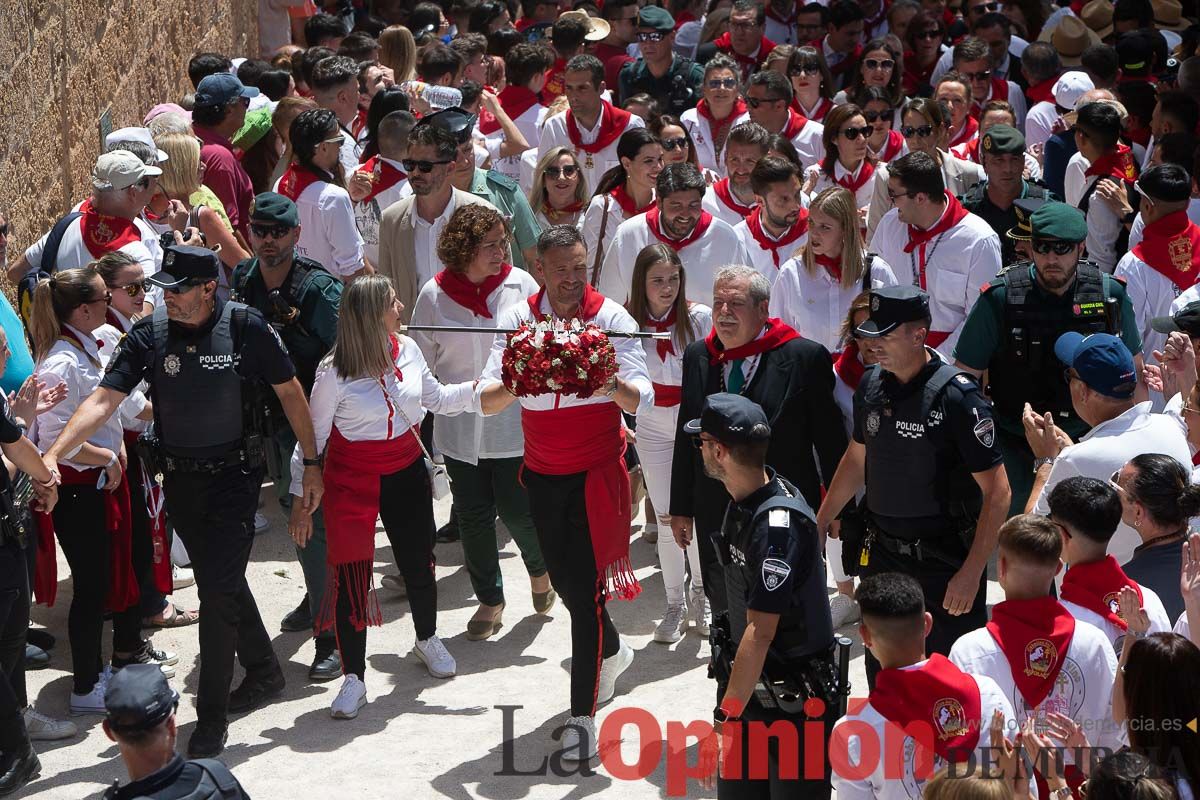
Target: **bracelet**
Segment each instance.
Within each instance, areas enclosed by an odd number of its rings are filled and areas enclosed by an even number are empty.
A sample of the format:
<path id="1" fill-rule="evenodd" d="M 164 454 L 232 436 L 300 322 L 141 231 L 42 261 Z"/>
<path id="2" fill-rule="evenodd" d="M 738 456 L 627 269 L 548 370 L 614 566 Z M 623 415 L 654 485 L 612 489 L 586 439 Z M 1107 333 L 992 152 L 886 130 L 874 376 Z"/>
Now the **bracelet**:
<path id="1" fill-rule="evenodd" d="M 731 714 L 724 710 L 721 706 L 717 706 L 714 710 L 713 715 L 714 721 L 719 723 L 736 722 L 740 720 L 740 715 Z"/>
<path id="2" fill-rule="evenodd" d="M 118 463 L 119 458 L 116 452 L 114 452 L 111 459 L 104 465 L 106 469 L 109 468 Z"/>

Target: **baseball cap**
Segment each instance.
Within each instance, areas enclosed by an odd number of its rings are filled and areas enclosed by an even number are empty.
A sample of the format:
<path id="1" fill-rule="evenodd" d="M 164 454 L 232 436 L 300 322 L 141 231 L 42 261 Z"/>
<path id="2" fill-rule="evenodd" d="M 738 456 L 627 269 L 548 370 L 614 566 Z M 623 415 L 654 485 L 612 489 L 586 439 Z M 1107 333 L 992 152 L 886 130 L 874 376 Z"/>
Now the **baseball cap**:
<path id="1" fill-rule="evenodd" d="M 105 693 L 106 718 L 113 731 L 134 733 L 151 729 L 163 722 L 176 710 L 180 695 L 170 687 L 160 667 L 156 664 L 130 664 L 114 674 L 108 683 Z"/>
<path id="2" fill-rule="evenodd" d="M 639 11 L 636 28 L 651 28 L 666 33 L 674 31 L 675 27 L 675 20 L 667 10 L 657 6 L 645 6 Z"/>
<path id="3" fill-rule="evenodd" d="M 477 119 L 476 115 L 471 114 L 460 107 L 455 106 L 424 116 L 417 125 L 431 125 L 445 130 L 453 135 L 460 145 L 469 140 Z"/>
<path id="4" fill-rule="evenodd" d="M 877 288 L 870 292 L 870 317 L 855 330 L 860 335 L 870 338 L 882 337 L 906 322 L 924 320 L 930 316 L 929 295 L 917 287 L 910 285 Z"/>
<path id="5" fill-rule="evenodd" d="M 260 93 L 258 88 L 244 86 L 236 76 L 229 73 L 217 73 L 204 77 L 197 87 L 194 97 L 194 103 L 195 107 L 223 106 L 240 97 L 253 98 Z"/>
<path id="6" fill-rule="evenodd" d="M 158 163 L 169 161 L 168 153 L 158 148 L 149 129 L 144 127 L 126 127 L 108 134 L 105 139 L 105 148 L 110 148 L 116 143 L 128 141 L 136 141 L 156 150 Z"/>
<path id="7" fill-rule="evenodd" d="M 1147 36 L 1138 31 L 1132 31 L 1122 35 L 1117 41 L 1116 46 L 1119 68 L 1125 72 L 1139 72 L 1149 69 L 1154 55 L 1154 46 Z"/>
<path id="8" fill-rule="evenodd" d="M 694 435 L 704 432 L 725 443 L 742 443 L 770 440 L 771 429 L 765 413 L 758 404 L 741 395 L 723 392 L 709 395 L 706 399 L 699 418 L 688 421 L 684 426 L 684 432 Z"/>
<path id="9" fill-rule="evenodd" d="M 251 221 L 272 224 L 282 224 L 293 228 L 299 225 L 298 210 L 294 202 L 286 196 L 273 192 L 264 192 L 255 197 L 251 206 L 249 217 Z"/>
<path id="10" fill-rule="evenodd" d="M 1117 399 L 1128 399 L 1133 397 L 1137 385 L 1136 370 L 1132 355 L 1119 338 L 1108 333 L 1098 333 L 1085 336 L 1081 333 L 1072 331 L 1061 335 L 1055 343 L 1054 351 L 1059 360 L 1075 371 L 1080 379 L 1091 389 L 1105 396 Z"/>
<path id="11" fill-rule="evenodd" d="M 1025 138 L 1019 131 L 1011 126 L 1003 124 L 997 124 L 988 129 L 981 139 L 980 151 L 993 155 L 1018 154 L 1023 154 L 1025 150 Z"/>
<path id="12" fill-rule="evenodd" d="M 92 176 L 94 186 L 99 189 L 125 189 L 141 181 L 144 177 L 161 175 L 162 171 L 159 167 L 147 165 L 139 158 L 127 150 L 114 150 L 100 155 L 97 159 Z"/>
<path id="13" fill-rule="evenodd" d="M 1095 88 L 1093 81 L 1086 72 L 1078 71 L 1069 71 L 1060 76 L 1053 86 L 1052 91 L 1056 105 L 1061 109 L 1074 110 L 1079 100 L 1086 92 L 1091 91 Z"/>
<path id="14" fill-rule="evenodd" d="M 1085 217 L 1080 210 L 1063 202 L 1046 202 L 1030 215 L 1031 238 L 1058 240 L 1077 243 L 1087 240 L 1088 229 Z"/>
<path id="15" fill-rule="evenodd" d="M 191 281 L 210 281 L 217 280 L 219 272 L 219 260 L 215 252 L 201 247 L 181 245 L 173 245 L 166 248 L 163 258 L 162 270 L 148 277 L 149 282 L 162 288 L 173 288 Z"/>
<path id="16" fill-rule="evenodd" d="M 1182 332 L 1191 337 L 1200 336 L 1200 301 L 1195 301 L 1188 304 L 1170 316 L 1152 318 L 1150 324 L 1153 330 L 1160 333 L 1167 334 L 1174 332 Z"/>

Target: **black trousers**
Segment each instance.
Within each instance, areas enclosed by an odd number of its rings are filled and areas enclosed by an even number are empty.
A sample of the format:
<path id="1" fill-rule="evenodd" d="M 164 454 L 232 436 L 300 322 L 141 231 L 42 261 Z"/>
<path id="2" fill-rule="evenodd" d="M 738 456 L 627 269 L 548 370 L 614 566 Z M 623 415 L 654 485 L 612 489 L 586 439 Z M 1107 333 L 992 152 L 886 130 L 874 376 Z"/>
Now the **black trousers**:
<path id="1" fill-rule="evenodd" d="M 71 569 L 73 594 L 68 616 L 68 633 L 72 654 L 73 690 L 77 695 L 91 692 L 102 670 L 102 642 L 105 610 L 111 575 L 110 551 L 111 537 L 107 531 L 103 492 L 93 485 L 64 485 L 60 487 L 58 502 L 52 513 L 56 536 Z M 112 614 L 113 651 L 126 653 L 135 651 L 142 645 L 140 606 L 136 603 L 129 608 Z"/>
<path id="2" fill-rule="evenodd" d="M 132 531 L 132 561 L 140 592 L 140 612 L 143 617 L 155 617 L 166 608 L 166 596 L 157 589 L 154 570 L 154 552 L 150 518 L 147 509 L 140 460 L 134 447 L 127 447 L 128 467 L 126 472 L 131 497 Z M 162 555 L 170 559 L 168 538 L 167 545 L 168 551 Z"/>
<path id="3" fill-rule="evenodd" d="M 570 686 L 570 715 L 575 716 L 593 716 L 595 712 L 600 660 L 615 655 L 620 645 L 618 634 L 605 607 L 605 598 L 596 566 L 589 529 L 584 493 L 585 473 L 558 476 L 541 474 L 526 468 L 523 474 L 529 497 L 531 514 L 552 586 L 561 598 L 571 617 L 572 656 Z"/>
<path id="4" fill-rule="evenodd" d="M 397 472 L 382 476 L 380 480 L 380 516 L 393 551 L 393 556 L 405 581 L 417 640 L 424 640 L 436 634 L 437 592 L 435 574 L 433 497 L 424 458 L 418 458 L 414 463 Z M 339 580 L 336 613 L 336 631 L 344 674 L 353 674 L 362 679 L 365 672 L 366 628 L 358 631 L 350 621 L 351 612 L 350 595 L 345 580 Z"/>
<path id="5" fill-rule="evenodd" d="M 700 512 L 693 520 L 693 536 L 697 538 L 705 596 L 708 598 L 713 617 L 728 610 L 726 591 L 725 571 L 717 556 L 713 536 L 719 534 L 723 520 Z"/>
<path id="6" fill-rule="evenodd" d="M 199 722 L 225 723 L 235 655 L 249 674 L 265 674 L 280 668 L 245 575 L 253 541 L 254 517 L 264 470 L 233 467 L 214 473 L 175 472 L 166 476 L 164 486 L 168 516 L 190 555 L 200 601 L 199 635 L 201 662 L 196 708 Z"/>
<path id="7" fill-rule="evenodd" d="M 24 660 L 27 628 L 29 623 L 30 597 L 25 554 L 14 541 L 0 545 L 0 752 L 11 752 L 23 745 L 27 738 L 22 712 L 28 704 L 25 683 Z M 29 546 L 36 547 L 35 543 L 31 541 Z"/>

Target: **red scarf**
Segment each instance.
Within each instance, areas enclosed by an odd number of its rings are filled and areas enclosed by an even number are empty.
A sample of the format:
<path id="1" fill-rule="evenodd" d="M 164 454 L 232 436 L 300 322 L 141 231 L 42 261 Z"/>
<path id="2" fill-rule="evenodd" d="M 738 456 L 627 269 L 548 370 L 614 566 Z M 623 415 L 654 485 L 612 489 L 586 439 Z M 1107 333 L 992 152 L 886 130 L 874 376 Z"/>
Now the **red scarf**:
<path id="1" fill-rule="evenodd" d="M 102 214 L 93 207 L 91 197 L 80 206 L 81 217 L 80 222 L 83 243 L 93 258 L 99 258 L 107 253 L 116 251 L 125 246 L 141 240 L 141 234 L 133 220 Z M 48 265 L 50 270 L 54 269 L 57 265 Z"/>
<path id="2" fill-rule="evenodd" d="M 745 100 L 739 96 L 735 101 L 732 112 L 721 120 L 715 118 L 705 98 L 701 98 L 696 105 L 697 114 L 708 122 L 712 134 L 714 149 L 717 149 L 717 142 L 721 140 L 722 133 L 731 127 L 734 121 L 747 112 Z"/>
<path id="3" fill-rule="evenodd" d="M 675 26 L 675 30 L 678 31 L 682 26 L 688 22 L 698 21 L 694 14 L 688 11 L 684 11 L 676 17 Z"/>
<path id="4" fill-rule="evenodd" d="M 920 285 L 921 289 L 926 289 L 925 272 L 925 246 L 929 241 L 951 229 L 964 219 L 969 214 L 952 193 L 946 190 L 945 194 L 947 205 L 940 219 L 928 229 L 922 230 L 911 225 L 907 225 L 908 241 L 903 248 L 904 252 L 911 254 L 916 248 L 920 247 L 921 266 L 920 279 Z"/>
<path id="5" fill-rule="evenodd" d="M 1133 160 L 1131 148 L 1123 144 L 1118 143 L 1114 150 L 1107 152 L 1094 161 L 1085 171 L 1085 177 L 1095 176 L 1108 177 L 1127 182 L 1134 182 L 1138 176 L 1138 172 Z"/>
<path id="6" fill-rule="evenodd" d="M 1053 92 L 1053 88 L 1060 76 L 1056 76 L 1036 84 L 1030 86 L 1024 91 L 1030 102 L 1030 106 L 1039 102 L 1048 102 L 1055 105 Z"/>
<path id="7" fill-rule="evenodd" d="M 721 52 L 733 58 L 741 67 L 744 75 L 756 70 L 759 64 L 765 61 L 767 57 L 776 46 L 775 43 L 763 36 L 760 41 L 756 55 L 749 56 L 738 53 L 733 49 L 731 33 L 726 32 L 713 41 L 714 46 Z"/>
<path id="8" fill-rule="evenodd" d="M 882 163 L 887 163 L 896 158 L 900 153 L 905 144 L 904 136 L 898 130 L 889 130 L 888 135 L 882 150 L 877 157 L 877 160 Z"/>
<path id="9" fill-rule="evenodd" d="M 966 161 L 969 161 L 978 164 L 980 163 L 979 151 L 980 139 L 977 137 L 964 144 L 959 146 L 952 151 L 952 155 Z"/>
<path id="10" fill-rule="evenodd" d="M 350 133 L 357 139 L 360 135 L 367 125 L 367 110 L 359 107 L 351 124 Z"/>
<path id="11" fill-rule="evenodd" d="M 811 114 L 806 113 L 795 95 L 790 107 L 796 113 L 818 122 L 823 122 L 827 114 L 834 107 L 832 101 L 827 98 L 819 98 L 817 105 Z"/>
<path id="12" fill-rule="evenodd" d="M 766 323 L 766 330 L 764 335 L 738 347 L 723 350 L 714 327 L 704 340 L 709 356 L 710 365 L 717 365 L 727 361 L 748 358 L 779 347 L 791 340 L 801 338 L 799 333 L 777 318 L 769 318 Z"/>
<path id="13" fill-rule="evenodd" d="M 717 198 L 726 206 L 736 213 L 739 217 L 747 217 L 758 207 L 753 204 L 749 205 L 745 205 L 740 202 L 732 192 L 729 186 L 731 180 L 727 177 L 717 181 L 712 185 L 713 191 Z"/>
<path id="14" fill-rule="evenodd" d="M 969 141 L 977 135 L 979 126 L 978 120 L 975 117 L 968 115 L 961 131 L 949 142 L 948 147 L 954 147 Z"/>
<path id="15" fill-rule="evenodd" d="M 1119 591 L 1127 585 L 1136 591 L 1140 602 L 1143 598 L 1140 586 L 1126 575 L 1114 557 L 1108 554 L 1103 560 L 1071 566 L 1064 576 L 1061 589 L 1061 598 L 1094 612 L 1123 630 L 1127 630 L 1127 623 L 1119 616 Z"/>
<path id="16" fill-rule="evenodd" d="M 545 74 L 545 80 L 542 91 L 543 96 L 548 100 L 552 101 L 564 93 L 564 81 L 566 61 L 559 57 Z"/>
<path id="17" fill-rule="evenodd" d="M 328 182 L 328 176 L 321 175 L 301 164 L 294 162 L 288 166 L 279 183 L 278 192 L 295 202 L 305 189 L 315 183 Z"/>
<path id="18" fill-rule="evenodd" d="M 148 531 L 152 544 L 152 569 L 156 588 L 164 594 L 170 595 L 173 590 L 173 580 L 170 553 L 170 542 L 167 536 L 166 517 L 163 505 L 162 489 L 147 472 L 138 456 L 138 440 L 140 435 L 139 431 L 123 430 L 123 436 L 126 446 L 128 464 L 127 473 L 140 477 L 142 481 L 143 506 L 149 521 Z M 134 507 L 134 495 L 131 487 L 130 498 L 131 514 Z M 124 331 L 118 320 L 112 323 L 120 330 Z"/>
<path id="19" fill-rule="evenodd" d="M 950 763 L 960 763 L 968 759 L 978 743 L 982 725 L 991 722 L 981 720 L 982 706 L 978 685 L 971 676 L 963 672 L 945 657 L 935 652 L 920 669 L 881 669 L 877 675 L 874 690 L 870 692 L 869 701 L 887 720 L 903 728 L 913 724 L 930 726 L 933 732 L 932 749 Z"/>
<path id="20" fill-rule="evenodd" d="M 394 186 L 406 178 L 406 174 L 387 161 L 381 156 L 377 155 L 372 157 L 361 166 L 360 172 L 370 173 L 374 178 L 370 192 L 359 202 L 368 203 L 378 195 Z"/>
<path id="21" fill-rule="evenodd" d="M 645 327 L 650 328 L 659 333 L 674 333 L 674 329 L 677 319 L 676 309 L 674 304 L 665 320 L 658 321 L 646 316 Z M 657 353 L 660 359 L 665 362 L 668 355 L 674 355 L 675 351 L 672 338 L 660 339 L 656 341 Z"/>
<path id="22" fill-rule="evenodd" d="M 646 205 L 641 207 L 636 207 L 635 201 L 626 189 L 626 183 L 622 183 L 609 193 L 612 197 L 622 209 L 626 219 L 649 211 L 654 208 L 655 202 L 652 194 L 650 202 Z"/>
<path id="23" fill-rule="evenodd" d="M 594 318 L 601 308 L 605 299 L 603 295 L 597 291 L 589 284 L 585 283 L 583 295 L 577 316 L 581 321 L 585 322 Z M 541 310 L 542 301 L 545 293 L 545 287 L 542 287 L 537 293 L 527 299 L 534 321 L 540 320 L 549 315 L 543 314 Z"/>
<path id="24" fill-rule="evenodd" d="M 503 110 L 514 122 L 532 107 L 541 104 L 541 98 L 526 87 L 509 84 L 498 95 L 498 100 Z M 481 133 L 487 136 L 500 130 L 500 125 L 495 116 L 489 113 L 486 119 L 481 116 L 479 127 Z"/>
<path id="25" fill-rule="evenodd" d="M 780 265 L 780 255 L 779 251 L 793 244 L 807 234 L 809 225 L 808 209 L 801 208 L 798 220 L 779 240 L 773 240 L 764 230 L 761 219 L 762 207 L 756 207 L 746 220 L 748 228 L 752 236 L 761 249 L 771 252 L 774 266 L 778 269 Z"/>
<path id="26" fill-rule="evenodd" d="M 476 316 L 492 320 L 493 316 L 488 308 L 487 301 L 490 296 L 508 277 L 513 267 L 509 264 L 503 264 L 497 274 L 487 276 L 480 284 L 474 284 L 464 274 L 444 269 L 434 276 L 435 281 L 451 300 L 470 311 Z"/>
<path id="27" fill-rule="evenodd" d="M 973 102 L 971 114 L 974 118 L 979 119 L 981 115 L 983 106 L 988 102 L 995 101 L 1003 101 L 1007 102 L 1009 97 L 1009 84 L 1007 80 L 1000 78 L 992 78 L 990 85 L 989 95 L 985 100 Z"/>
<path id="28" fill-rule="evenodd" d="M 548 475 L 567 475 L 585 472 L 585 506 L 598 580 L 596 591 L 629 600 L 637 596 L 641 589 L 629 560 L 629 529 L 632 517 L 630 485 L 623 456 L 626 446 L 620 406 L 608 402 L 569 406 L 547 411 L 522 410 L 522 425 L 525 441 L 524 463 L 526 468 Z M 597 662 L 603 657 L 598 651 Z"/>
<path id="29" fill-rule="evenodd" d="M 865 367 L 860 358 L 857 341 L 851 340 L 842 350 L 834 364 L 835 371 L 845 384 L 853 390 L 857 390 L 860 382 L 865 372 Z"/>
<path id="30" fill-rule="evenodd" d="M 1030 708 L 1037 708 L 1052 691 L 1075 630 L 1075 619 L 1055 598 L 1047 596 L 1028 600 L 1007 600 L 993 607 L 991 620 L 986 627 L 1008 661 L 1014 682 Z"/>
<path id="31" fill-rule="evenodd" d="M 707 232 L 713 221 L 713 217 L 708 211 L 702 211 L 698 221 L 690 234 L 681 240 L 675 240 L 666 235 L 662 230 L 660 224 L 660 209 L 656 206 L 646 213 L 646 220 L 650 230 L 656 238 L 678 252 L 700 239 Z"/>
<path id="32" fill-rule="evenodd" d="M 868 183 L 874 175 L 875 171 L 874 165 L 868 160 L 864 159 L 859 170 L 857 178 L 850 172 L 845 177 L 833 179 L 835 183 L 849 190 L 852 194 L 856 194 L 859 189 Z"/>
<path id="33" fill-rule="evenodd" d="M 789 108 L 789 119 L 780 134 L 790 140 L 795 138 L 802 131 L 809 121 L 807 117 Z"/>
<path id="34" fill-rule="evenodd" d="M 627 111 L 615 107 L 607 101 L 602 101 L 602 106 L 600 114 L 600 130 L 594 143 L 588 144 L 582 142 L 580 130 L 569 107 L 565 115 L 565 124 L 568 136 L 576 151 L 582 151 L 591 154 L 596 154 L 615 142 L 626 130 L 632 115 Z"/>
<path id="35" fill-rule="evenodd" d="M 836 283 L 840 283 L 842 279 L 842 274 L 840 258 L 835 258 L 814 253 L 814 259 L 817 264 L 823 267 Z"/>
<path id="36" fill-rule="evenodd" d="M 1178 293 L 1194 285 L 1200 272 L 1196 269 L 1200 266 L 1200 227 L 1192 223 L 1185 209 L 1172 213 L 1145 226 L 1143 239 L 1132 250 L 1133 254 L 1157 272 L 1172 281 Z"/>

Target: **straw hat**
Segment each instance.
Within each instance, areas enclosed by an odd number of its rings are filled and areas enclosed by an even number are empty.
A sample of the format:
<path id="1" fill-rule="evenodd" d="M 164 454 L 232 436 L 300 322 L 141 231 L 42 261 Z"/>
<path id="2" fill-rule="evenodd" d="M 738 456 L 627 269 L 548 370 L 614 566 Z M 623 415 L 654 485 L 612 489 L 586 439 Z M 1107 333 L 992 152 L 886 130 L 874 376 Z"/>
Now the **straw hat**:
<path id="1" fill-rule="evenodd" d="M 1058 52 L 1062 63 L 1071 66 L 1079 65 L 1082 54 L 1088 47 L 1102 43 L 1100 36 L 1081 19 L 1074 16 L 1063 16 L 1059 23 L 1051 30 L 1042 32 L 1039 37 L 1040 41 L 1050 42 Z"/>

